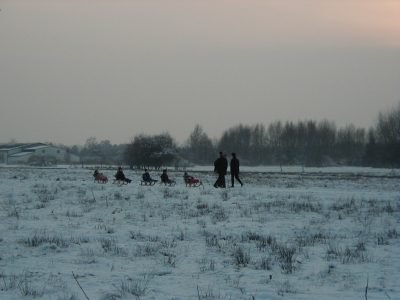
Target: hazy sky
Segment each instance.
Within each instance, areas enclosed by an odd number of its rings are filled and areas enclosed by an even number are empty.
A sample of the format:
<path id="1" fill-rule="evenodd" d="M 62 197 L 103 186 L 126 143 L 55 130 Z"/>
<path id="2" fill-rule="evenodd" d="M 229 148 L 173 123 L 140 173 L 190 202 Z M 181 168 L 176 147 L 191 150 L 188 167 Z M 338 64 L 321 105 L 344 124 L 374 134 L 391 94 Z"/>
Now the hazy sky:
<path id="1" fill-rule="evenodd" d="M 199 123 L 210 137 L 219 137 L 224 130 L 241 123 L 248 125 L 262 123 L 267 126 L 275 121 L 321 120 L 325 118 L 334 122 L 340 128 L 352 123 L 358 127 L 369 128 L 374 122 L 379 111 L 395 106 L 400 99 L 400 2 L 396 0 L 225 0 L 183 0 L 143 1 L 59 0 L 46 1 L 34 0 L 0 0 L 0 142 L 8 142 L 12 139 L 22 142 L 51 142 L 69 145 L 84 144 L 87 138 L 95 136 L 98 141 L 110 140 L 112 144 L 129 142 L 136 134 L 143 133 L 152 135 L 168 131 L 178 142 L 184 141 Z"/>

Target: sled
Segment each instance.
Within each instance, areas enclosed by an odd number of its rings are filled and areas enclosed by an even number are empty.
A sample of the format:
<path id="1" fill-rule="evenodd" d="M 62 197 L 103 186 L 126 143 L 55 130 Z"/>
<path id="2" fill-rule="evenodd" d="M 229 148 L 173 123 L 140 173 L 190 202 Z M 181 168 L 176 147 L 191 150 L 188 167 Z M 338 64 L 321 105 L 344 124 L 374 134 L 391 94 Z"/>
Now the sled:
<path id="1" fill-rule="evenodd" d="M 97 175 L 93 175 L 94 179 L 95 184 L 96 183 L 100 183 L 104 184 L 108 182 L 108 178 L 102 173 L 98 173 Z"/>
<path id="2" fill-rule="evenodd" d="M 194 179 L 190 179 L 188 180 L 184 180 L 186 188 L 187 187 L 198 187 L 202 185 L 202 181 L 200 180 Z"/>
<path id="3" fill-rule="evenodd" d="M 170 182 L 164 181 L 166 182 L 160 181 L 160 185 L 162 185 L 171 186 L 171 187 L 175 185 L 176 184 L 175 180 L 171 180 Z"/>
<path id="4" fill-rule="evenodd" d="M 118 179 L 114 179 L 112 183 L 114 184 L 121 185 L 126 185 L 129 183 L 124 180 Z"/>
<path id="5" fill-rule="evenodd" d="M 151 186 L 155 184 L 157 181 L 155 180 L 141 180 L 140 184 L 143 185 L 147 185 Z"/>

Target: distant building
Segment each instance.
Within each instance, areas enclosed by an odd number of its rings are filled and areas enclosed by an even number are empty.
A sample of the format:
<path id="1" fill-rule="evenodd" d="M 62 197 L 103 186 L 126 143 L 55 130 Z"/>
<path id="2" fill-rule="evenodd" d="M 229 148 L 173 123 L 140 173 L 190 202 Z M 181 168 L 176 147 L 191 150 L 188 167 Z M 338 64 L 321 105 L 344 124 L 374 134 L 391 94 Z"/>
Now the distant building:
<path id="1" fill-rule="evenodd" d="M 72 163 L 80 161 L 80 158 L 76 155 L 68 153 L 65 149 L 42 143 L 11 143 L 7 144 L 0 144 L 0 164 L 8 164 L 27 163 L 32 156 L 50 156 L 55 158 L 57 162 Z"/>

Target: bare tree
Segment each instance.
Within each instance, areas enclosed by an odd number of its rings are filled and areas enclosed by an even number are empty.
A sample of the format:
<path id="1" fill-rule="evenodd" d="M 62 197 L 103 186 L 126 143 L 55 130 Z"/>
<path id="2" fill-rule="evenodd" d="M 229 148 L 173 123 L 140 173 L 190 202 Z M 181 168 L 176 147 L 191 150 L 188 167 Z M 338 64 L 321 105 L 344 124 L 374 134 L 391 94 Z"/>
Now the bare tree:
<path id="1" fill-rule="evenodd" d="M 400 165 L 400 101 L 397 108 L 391 108 L 383 112 L 379 112 L 378 117 L 376 123 L 376 134 L 378 145 L 379 143 L 381 147 L 380 156 L 381 161 L 386 165 L 391 166 L 396 166 Z"/>
<path id="2" fill-rule="evenodd" d="M 348 165 L 360 165 L 361 163 L 365 147 L 365 140 L 366 134 L 364 128 L 356 128 L 352 123 L 344 128 L 340 129 L 337 135 L 336 154 L 336 158 L 341 161 L 341 163 Z"/>
<path id="3" fill-rule="evenodd" d="M 190 135 L 187 143 L 190 159 L 194 162 L 202 164 L 208 163 L 212 160 L 215 150 L 212 141 L 204 131 L 200 125 L 196 125 L 193 131 Z"/>
<path id="4" fill-rule="evenodd" d="M 267 144 L 267 134 L 265 126 L 262 124 L 257 124 L 252 127 L 251 145 L 251 152 L 253 163 L 262 163 L 264 158 Z"/>
<path id="5" fill-rule="evenodd" d="M 279 163 L 277 164 L 281 164 L 284 159 L 282 149 L 282 139 L 281 139 L 283 128 L 281 121 L 274 121 L 276 122 L 270 124 L 268 127 L 267 134 L 268 144 L 267 151 L 270 158 L 269 159 L 269 163 L 274 164 Z"/>
<path id="6" fill-rule="evenodd" d="M 363 164 L 364 166 L 377 167 L 381 163 L 379 155 L 380 151 L 380 147 L 376 140 L 376 135 L 375 130 L 371 127 L 368 132 L 367 135 L 367 142 L 364 156 L 363 160 Z"/>
<path id="7" fill-rule="evenodd" d="M 252 130 L 250 126 L 239 124 L 239 125 L 232 127 L 227 130 L 223 132 L 219 142 L 218 148 L 226 151 L 230 151 L 234 152 L 239 153 L 242 158 L 242 161 L 249 161 L 250 157 L 250 146 L 252 138 Z"/>
<path id="8" fill-rule="evenodd" d="M 387 110 L 383 112 L 379 112 L 375 125 L 376 129 L 377 141 L 384 144 L 391 143 L 395 142 L 399 140 L 399 127 L 400 121 L 399 123 L 400 113 L 400 102 L 398 108 L 392 108 Z"/>

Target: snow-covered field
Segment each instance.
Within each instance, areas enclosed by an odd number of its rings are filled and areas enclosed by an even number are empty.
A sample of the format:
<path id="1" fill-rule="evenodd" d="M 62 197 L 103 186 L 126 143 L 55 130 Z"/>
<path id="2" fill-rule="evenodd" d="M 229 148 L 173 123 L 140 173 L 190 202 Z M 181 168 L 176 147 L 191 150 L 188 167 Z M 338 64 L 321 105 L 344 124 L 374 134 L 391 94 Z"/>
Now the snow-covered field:
<path id="1" fill-rule="evenodd" d="M 183 172 L 168 171 L 178 182 L 174 187 L 139 185 L 140 171 L 125 170 L 125 175 L 133 181 L 130 185 L 117 186 L 111 183 L 114 170 L 99 170 L 107 175 L 110 181 L 106 184 L 93 183 L 92 177 L 93 169 L 0 167 L 0 299 L 27 299 L 31 298 L 56 299 L 247 299 L 394 299 L 400 299 L 399 186 L 399 170 L 354 168 L 306 168 L 303 173 L 301 167 L 283 168 L 282 173 L 279 167 L 242 168 L 243 187 L 235 183 L 235 188 L 217 189 L 211 187 L 216 178 L 210 168 L 190 168 L 190 173 L 203 181 L 204 186 L 193 188 L 185 187 L 182 178 Z"/>

